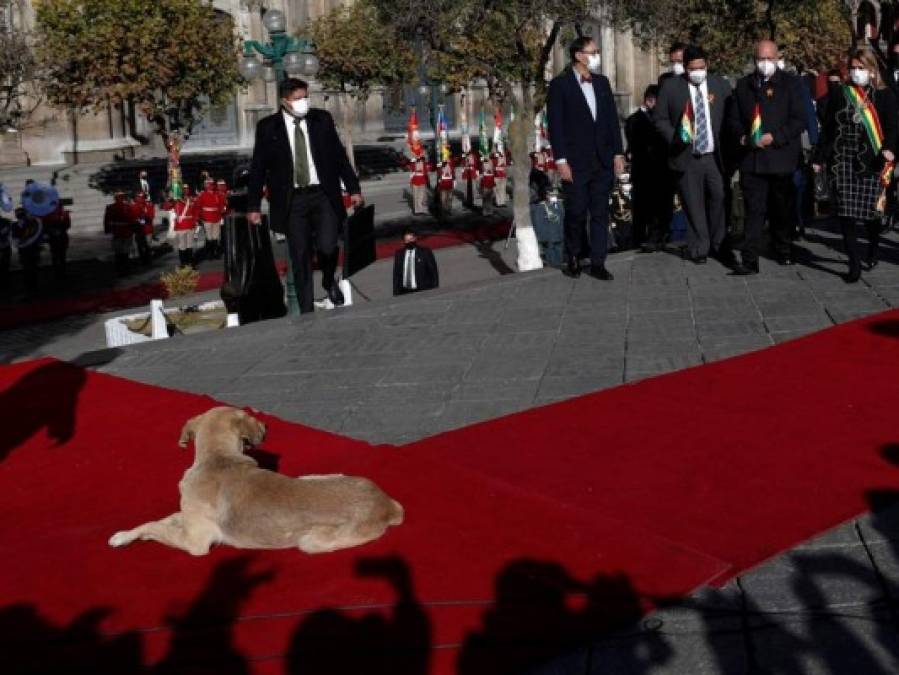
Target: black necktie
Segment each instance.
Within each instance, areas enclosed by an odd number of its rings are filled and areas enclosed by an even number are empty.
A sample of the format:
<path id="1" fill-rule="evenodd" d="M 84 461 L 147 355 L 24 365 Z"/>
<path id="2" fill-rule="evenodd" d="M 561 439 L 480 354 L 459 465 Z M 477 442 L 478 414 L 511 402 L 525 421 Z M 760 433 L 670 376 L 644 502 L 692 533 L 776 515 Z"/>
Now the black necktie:
<path id="1" fill-rule="evenodd" d="M 294 145 L 295 183 L 300 187 L 307 187 L 309 183 L 309 169 L 307 155 L 306 137 L 301 126 L 301 120 L 298 118 L 294 118 Z"/>

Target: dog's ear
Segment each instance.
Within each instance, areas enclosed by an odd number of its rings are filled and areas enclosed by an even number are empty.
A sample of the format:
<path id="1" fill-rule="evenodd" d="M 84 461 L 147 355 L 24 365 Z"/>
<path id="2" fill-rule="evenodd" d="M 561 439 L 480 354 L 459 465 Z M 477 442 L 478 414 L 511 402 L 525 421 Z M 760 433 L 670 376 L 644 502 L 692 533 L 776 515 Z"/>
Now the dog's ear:
<path id="1" fill-rule="evenodd" d="M 257 446 L 264 440 L 266 432 L 266 428 L 264 424 L 252 416 L 242 411 L 244 413 L 236 416 L 235 421 L 236 429 L 242 440 L 246 442 L 249 446 Z"/>
<path id="2" fill-rule="evenodd" d="M 186 448 L 190 442 L 190 441 L 194 439 L 197 425 L 201 416 L 198 415 L 188 420 L 184 425 L 181 432 L 179 440 L 179 444 L 182 448 Z"/>

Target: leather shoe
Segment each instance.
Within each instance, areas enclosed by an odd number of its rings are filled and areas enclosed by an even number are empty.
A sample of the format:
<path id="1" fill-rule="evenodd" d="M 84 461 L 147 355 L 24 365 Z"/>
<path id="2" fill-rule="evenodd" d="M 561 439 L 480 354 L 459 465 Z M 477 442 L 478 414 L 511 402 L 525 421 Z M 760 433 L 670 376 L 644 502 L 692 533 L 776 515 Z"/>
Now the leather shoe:
<path id="1" fill-rule="evenodd" d="M 604 281 L 609 281 L 614 280 L 613 274 L 607 270 L 603 265 L 598 267 L 594 266 L 590 268 L 589 275 L 596 279 Z"/>
<path id="2" fill-rule="evenodd" d="M 850 260 L 848 273 L 844 276 L 844 280 L 848 283 L 855 283 L 859 281 L 861 276 L 861 263 L 857 260 Z"/>
<path id="3" fill-rule="evenodd" d="M 759 273 L 759 269 L 758 262 L 748 262 L 744 263 L 739 263 L 733 267 L 731 274 L 734 276 L 744 276 L 755 275 Z"/>
<path id="4" fill-rule="evenodd" d="M 702 265 L 707 263 L 707 255 L 701 255 L 699 256 L 690 256 L 686 259 L 697 265 Z"/>
<path id="5" fill-rule="evenodd" d="M 662 243 L 650 241 L 642 243 L 640 248 L 640 252 L 645 253 L 652 253 L 661 250 L 663 246 Z"/>
<path id="6" fill-rule="evenodd" d="M 344 296 L 337 283 L 335 282 L 329 287 L 325 289 L 332 304 L 336 306 L 343 306 L 345 302 Z"/>
<path id="7" fill-rule="evenodd" d="M 739 265 L 738 261 L 732 250 L 723 250 L 725 251 L 720 250 L 712 254 L 712 257 L 724 266 L 732 269 Z"/>
<path id="8" fill-rule="evenodd" d="M 573 278 L 578 278 L 581 273 L 581 266 L 579 261 L 576 256 L 569 256 L 567 266 L 565 273 L 569 276 Z"/>

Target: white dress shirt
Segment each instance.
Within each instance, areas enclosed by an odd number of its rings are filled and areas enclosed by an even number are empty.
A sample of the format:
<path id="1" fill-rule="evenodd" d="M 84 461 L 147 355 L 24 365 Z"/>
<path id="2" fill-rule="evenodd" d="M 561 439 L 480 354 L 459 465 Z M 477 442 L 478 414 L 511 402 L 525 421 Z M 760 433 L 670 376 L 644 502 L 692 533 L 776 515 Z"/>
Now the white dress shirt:
<path id="1" fill-rule="evenodd" d="M 415 272 L 415 255 L 416 251 L 414 247 L 413 248 L 406 250 L 403 269 L 403 287 L 406 289 L 416 290 L 417 286 Z"/>
<path id="2" fill-rule="evenodd" d="M 592 81 L 593 74 L 590 75 L 591 81 L 582 83 L 580 74 L 573 70 L 573 75 L 576 79 L 590 109 L 593 120 L 595 121 L 597 117 L 597 106 L 595 92 Z"/>
<path id="3" fill-rule="evenodd" d="M 309 137 L 306 119 L 302 118 L 300 121 L 300 126 L 306 138 L 306 151 L 309 170 L 309 185 L 318 185 L 320 182 L 312 155 L 311 150 L 311 142 Z M 287 130 L 287 135 L 291 149 L 291 157 L 295 158 L 295 117 L 282 110 L 282 114 Z M 299 187 L 295 181 L 294 188 Z M 294 171 L 294 178 L 296 175 L 296 171 Z"/>
<path id="4" fill-rule="evenodd" d="M 714 153 L 715 147 L 714 130 L 712 121 L 708 91 L 708 78 L 701 83 L 698 88 L 702 94 L 702 100 L 704 104 L 708 135 L 708 145 L 706 154 Z M 696 93 L 697 87 L 691 83 L 688 82 L 689 91 L 692 104 L 695 106 Z M 694 109 L 694 122 L 698 125 L 696 112 Z"/>

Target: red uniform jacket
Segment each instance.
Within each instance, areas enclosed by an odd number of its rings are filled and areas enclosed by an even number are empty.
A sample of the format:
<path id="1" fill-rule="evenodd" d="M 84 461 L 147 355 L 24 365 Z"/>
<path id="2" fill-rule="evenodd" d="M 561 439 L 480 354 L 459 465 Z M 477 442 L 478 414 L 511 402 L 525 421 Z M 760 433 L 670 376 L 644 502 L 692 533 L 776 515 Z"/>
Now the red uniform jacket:
<path id="1" fill-rule="evenodd" d="M 141 197 L 136 197 L 132 205 L 134 212 L 134 216 L 138 223 L 144 235 L 153 235 L 153 222 L 155 218 L 155 206 L 149 201 Z"/>
<path id="2" fill-rule="evenodd" d="M 224 210 L 220 193 L 214 190 L 205 190 L 196 197 L 195 202 L 197 210 L 197 214 L 201 222 L 208 223 L 217 223 L 223 220 Z"/>
<path id="3" fill-rule="evenodd" d="M 408 165 L 410 172 L 410 186 L 423 186 L 427 185 L 427 177 L 426 175 L 430 168 L 427 162 L 410 161 Z"/>
<path id="4" fill-rule="evenodd" d="M 469 180 L 474 181 L 478 179 L 480 171 L 480 162 L 476 159 L 472 162 L 469 156 L 465 163 L 461 176 L 463 180 Z"/>
<path id="5" fill-rule="evenodd" d="M 504 156 L 502 158 L 498 155 L 493 155 L 492 158 L 495 168 L 495 175 L 497 179 L 507 178 L 507 161 Z"/>
<path id="6" fill-rule="evenodd" d="M 60 238 L 67 233 L 71 226 L 70 213 L 60 204 L 56 210 L 41 218 L 44 232 L 50 240 Z"/>
<path id="7" fill-rule="evenodd" d="M 193 229 L 197 223 L 197 207 L 194 198 L 185 198 L 185 200 L 177 200 L 174 204 L 172 209 L 175 214 L 175 218 L 174 231 L 188 231 Z"/>
<path id="8" fill-rule="evenodd" d="M 480 184 L 482 189 L 491 189 L 495 188 L 495 176 L 493 167 L 485 164 Z"/>
<path id="9" fill-rule="evenodd" d="M 121 238 L 126 239 L 133 236 L 134 230 L 137 225 L 137 220 L 132 204 L 124 202 L 115 202 L 106 206 L 104 217 L 104 232 L 111 233 L 114 238 Z"/>
<path id="10" fill-rule="evenodd" d="M 438 189 L 443 190 L 453 190 L 455 181 L 455 170 L 452 162 L 450 160 L 445 167 L 438 167 Z"/>

